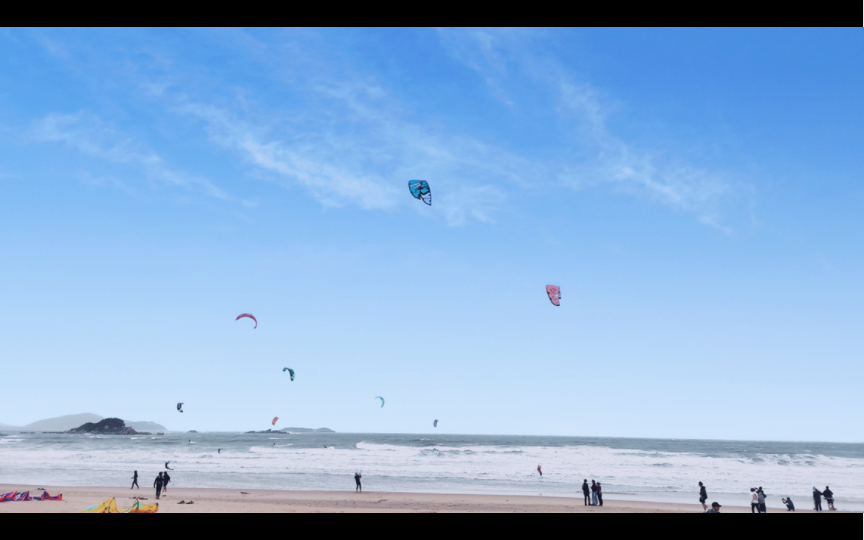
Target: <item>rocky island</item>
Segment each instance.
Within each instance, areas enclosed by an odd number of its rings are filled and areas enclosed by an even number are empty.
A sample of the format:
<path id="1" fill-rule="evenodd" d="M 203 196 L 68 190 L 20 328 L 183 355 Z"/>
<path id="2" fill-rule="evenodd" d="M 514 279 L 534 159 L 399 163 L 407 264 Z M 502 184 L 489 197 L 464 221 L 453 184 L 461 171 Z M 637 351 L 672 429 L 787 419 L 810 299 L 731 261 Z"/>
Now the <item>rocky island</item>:
<path id="1" fill-rule="evenodd" d="M 69 434 L 99 434 L 122 435 L 150 435 L 150 433 L 138 432 L 134 429 L 126 426 L 123 420 L 116 418 L 107 418 L 95 423 L 89 422 L 65 432 Z"/>

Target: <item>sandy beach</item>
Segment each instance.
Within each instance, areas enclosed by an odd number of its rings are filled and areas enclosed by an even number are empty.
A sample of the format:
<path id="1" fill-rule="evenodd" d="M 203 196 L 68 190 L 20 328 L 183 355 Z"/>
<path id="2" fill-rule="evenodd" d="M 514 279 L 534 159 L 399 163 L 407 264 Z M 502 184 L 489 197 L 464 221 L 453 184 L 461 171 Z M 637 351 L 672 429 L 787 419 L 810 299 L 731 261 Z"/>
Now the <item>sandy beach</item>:
<path id="1" fill-rule="evenodd" d="M 417 513 L 702 513 L 702 507 L 697 504 L 676 504 L 640 501 L 606 500 L 603 507 L 586 507 L 579 498 L 491 495 L 471 495 L 371 492 L 357 493 L 351 492 L 252 490 L 242 495 L 240 490 L 214 489 L 173 488 L 159 500 L 160 513 L 380 513 L 388 512 Z M 125 508 L 133 503 L 133 495 L 129 488 L 109 487 L 67 487 L 0 485 L 0 492 L 35 490 L 44 487 L 53 495 L 63 493 L 63 501 L 43 501 L 0 503 L 0 513 L 77 513 L 106 499 L 116 498 L 118 507 Z M 142 489 L 133 494 L 148 499 L 148 505 L 156 502 L 152 489 Z M 750 508 L 723 506 L 722 513 L 748 513 Z M 812 510 L 801 509 L 796 513 L 812 513 Z M 194 501 L 194 504 L 177 504 L 181 501 Z M 772 513 L 787 513 L 779 510 Z"/>

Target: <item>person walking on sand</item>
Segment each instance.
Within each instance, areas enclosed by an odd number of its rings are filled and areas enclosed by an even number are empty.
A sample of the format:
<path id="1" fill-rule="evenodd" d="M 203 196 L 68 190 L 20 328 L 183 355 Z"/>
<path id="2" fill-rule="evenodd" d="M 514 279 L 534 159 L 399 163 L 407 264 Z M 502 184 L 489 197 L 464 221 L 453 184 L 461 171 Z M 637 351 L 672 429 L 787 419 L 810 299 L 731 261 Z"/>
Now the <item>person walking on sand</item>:
<path id="1" fill-rule="evenodd" d="M 164 484 L 163 472 L 160 472 L 158 476 L 154 482 L 154 486 L 156 490 L 156 499 L 159 501 Z"/>
<path id="2" fill-rule="evenodd" d="M 584 505 L 588 507 L 591 503 L 590 496 L 590 490 L 586 479 L 583 480 L 582 490 L 584 498 Z"/>
<path id="3" fill-rule="evenodd" d="M 596 487 L 597 485 L 596 495 L 598 499 L 599 503 L 600 508 L 601 507 L 603 506 L 602 491 L 602 487 L 600 482 L 597 482 Z"/>
<path id="4" fill-rule="evenodd" d="M 818 491 L 816 487 L 813 487 L 814 510 L 817 512 L 822 512 L 821 500 L 823 493 Z"/>
<path id="5" fill-rule="evenodd" d="M 362 486 L 361 482 L 362 476 L 360 473 L 355 472 L 354 478 L 356 483 L 355 492 L 362 492 Z"/>
<path id="6" fill-rule="evenodd" d="M 130 487 L 130 490 L 134 488 L 136 488 L 140 489 L 140 487 L 138 484 L 138 474 L 137 470 L 134 472 L 132 480 L 133 480 L 132 487 Z"/>
<path id="7" fill-rule="evenodd" d="M 167 493 L 167 487 L 171 480 L 170 476 L 166 471 L 163 476 L 163 491 Z"/>
<path id="8" fill-rule="evenodd" d="M 597 506 L 598 502 L 597 490 L 597 486 L 594 480 L 592 478 L 591 484 L 591 488 L 590 488 L 592 495 L 592 506 Z"/>
<path id="9" fill-rule="evenodd" d="M 708 497 L 706 489 L 701 480 L 698 484 L 700 489 L 699 496 L 700 496 L 699 500 L 703 507 L 703 512 L 708 512 L 708 507 L 706 503 Z"/>
<path id="10" fill-rule="evenodd" d="M 759 513 L 759 507 L 758 496 L 755 488 L 750 488 L 751 496 L 751 513 Z"/>
<path id="11" fill-rule="evenodd" d="M 756 492 L 757 494 L 757 498 L 759 505 L 759 513 L 767 513 L 766 501 L 764 492 L 762 486 L 758 487 Z"/>
<path id="12" fill-rule="evenodd" d="M 826 486 L 825 490 L 822 492 L 826 502 L 828 505 L 828 511 L 836 511 L 836 508 L 834 506 L 834 493 L 830 490 L 829 486 Z"/>

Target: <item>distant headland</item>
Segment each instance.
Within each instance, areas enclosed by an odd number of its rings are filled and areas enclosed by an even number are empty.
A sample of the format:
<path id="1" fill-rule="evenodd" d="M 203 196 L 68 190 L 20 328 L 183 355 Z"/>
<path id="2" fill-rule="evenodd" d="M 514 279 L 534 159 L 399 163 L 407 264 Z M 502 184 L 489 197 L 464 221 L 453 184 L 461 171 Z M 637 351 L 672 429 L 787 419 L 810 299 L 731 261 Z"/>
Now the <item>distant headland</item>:
<path id="1" fill-rule="evenodd" d="M 65 432 L 82 427 L 87 423 L 96 424 L 106 419 L 101 416 L 89 413 L 69 415 L 41 420 L 21 427 L 9 426 L 0 423 L 0 429 L 7 430 L 23 430 L 34 431 Z M 163 426 L 153 422 L 145 421 L 124 421 L 125 427 L 138 431 L 155 431 L 162 432 L 169 431 Z"/>

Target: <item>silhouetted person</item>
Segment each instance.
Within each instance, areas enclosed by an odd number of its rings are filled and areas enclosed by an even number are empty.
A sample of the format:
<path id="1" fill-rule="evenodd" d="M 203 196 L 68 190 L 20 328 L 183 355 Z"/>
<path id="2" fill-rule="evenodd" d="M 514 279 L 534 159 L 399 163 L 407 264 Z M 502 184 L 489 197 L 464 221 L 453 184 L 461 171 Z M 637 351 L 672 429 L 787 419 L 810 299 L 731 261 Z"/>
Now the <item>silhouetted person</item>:
<path id="1" fill-rule="evenodd" d="M 131 489 L 136 488 L 140 489 L 140 487 L 138 484 L 138 474 L 137 469 L 134 473 L 132 480 L 133 480 L 132 487 L 129 488 Z"/>
<path id="2" fill-rule="evenodd" d="M 541 478 L 543 476 L 542 469 L 540 465 L 538 465 L 537 470 Z"/>
<path id="3" fill-rule="evenodd" d="M 594 480 L 592 480 L 590 489 L 592 494 L 592 506 L 597 506 L 598 502 L 597 490 L 597 486 Z"/>
<path id="4" fill-rule="evenodd" d="M 824 491 L 823 490 L 823 495 L 828 505 L 829 511 L 836 511 L 836 508 L 834 506 L 834 494 L 827 485 Z"/>
<path id="5" fill-rule="evenodd" d="M 582 490 L 584 498 L 584 502 L 585 506 L 587 506 L 591 504 L 590 494 L 590 490 L 586 479 L 583 480 Z"/>
<path id="6" fill-rule="evenodd" d="M 174 470 L 169 467 L 170 461 L 167 461 L 165 464 L 165 469 L 170 470 Z"/>
<path id="7" fill-rule="evenodd" d="M 161 495 L 162 490 L 164 486 L 164 481 L 163 474 L 161 471 L 158 476 L 154 482 L 154 486 L 156 489 L 156 499 L 159 500 Z"/>
<path id="8" fill-rule="evenodd" d="M 822 492 L 818 491 L 816 487 L 813 487 L 814 508 L 817 512 L 821 512 L 822 510 L 821 500 L 822 496 Z"/>
<path id="9" fill-rule="evenodd" d="M 596 494 L 599 502 L 599 506 L 601 507 L 603 506 L 602 491 L 602 487 L 600 482 L 597 482 L 596 486 L 597 488 Z"/>
<path id="10" fill-rule="evenodd" d="M 163 474 L 163 491 L 167 492 L 167 487 L 171 480 L 171 479 L 167 472 Z"/>
<path id="11" fill-rule="evenodd" d="M 708 497 L 706 489 L 702 482 L 699 482 L 698 484 L 700 488 L 700 496 L 699 500 L 703 507 L 703 511 L 707 513 L 708 507 L 706 503 Z"/>
<path id="12" fill-rule="evenodd" d="M 787 508 L 787 512 L 790 511 L 794 512 L 795 510 L 794 504 L 791 498 L 784 498 L 780 500 L 785 504 Z"/>
<path id="13" fill-rule="evenodd" d="M 720 510 L 721 506 L 718 502 L 713 502 L 711 506 L 712 508 L 705 513 L 721 513 Z"/>
<path id="14" fill-rule="evenodd" d="M 355 472 L 355 476 L 354 477 L 356 485 L 355 490 L 355 492 L 362 492 L 362 486 L 361 482 L 362 476 L 361 474 Z"/>

